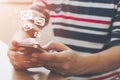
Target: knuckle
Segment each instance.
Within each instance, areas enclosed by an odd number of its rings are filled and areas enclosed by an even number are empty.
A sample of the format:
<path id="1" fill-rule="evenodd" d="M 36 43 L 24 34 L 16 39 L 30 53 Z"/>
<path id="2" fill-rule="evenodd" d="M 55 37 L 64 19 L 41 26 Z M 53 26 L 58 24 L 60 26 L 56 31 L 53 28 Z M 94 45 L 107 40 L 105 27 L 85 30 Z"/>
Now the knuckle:
<path id="1" fill-rule="evenodd" d="M 54 46 L 58 43 L 55 41 L 51 41 L 49 44 L 49 45 Z"/>
<path id="2" fill-rule="evenodd" d="M 54 47 L 56 43 L 52 41 L 50 44 L 52 48 L 53 47 Z"/>
<path id="3" fill-rule="evenodd" d="M 55 45 L 55 42 L 53 41 L 51 41 L 51 45 Z"/>
<path id="4" fill-rule="evenodd" d="M 71 54 L 67 56 L 66 58 L 69 62 L 72 58 L 72 55 Z"/>
<path id="5" fill-rule="evenodd" d="M 63 70 L 65 71 L 69 71 L 70 67 L 68 63 L 64 63 L 62 66 Z"/>
<path id="6" fill-rule="evenodd" d="M 68 54 L 69 53 L 67 57 L 66 58 L 68 61 L 72 60 L 72 59 L 74 55 L 74 51 L 72 50 L 68 50 Z"/>

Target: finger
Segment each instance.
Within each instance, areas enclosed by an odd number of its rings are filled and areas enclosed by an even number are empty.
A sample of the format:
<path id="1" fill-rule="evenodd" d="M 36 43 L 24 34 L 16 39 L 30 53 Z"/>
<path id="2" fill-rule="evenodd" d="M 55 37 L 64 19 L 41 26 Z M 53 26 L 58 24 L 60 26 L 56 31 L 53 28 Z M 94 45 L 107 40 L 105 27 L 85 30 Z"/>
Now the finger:
<path id="1" fill-rule="evenodd" d="M 39 65 L 37 62 L 33 62 L 29 60 L 30 61 L 25 61 L 21 63 L 23 63 L 23 67 L 30 68 L 37 67 L 41 67 L 43 65 L 39 63 Z"/>
<path id="2" fill-rule="evenodd" d="M 17 41 L 13 40 L 12 43 L 13 46 L 17 46 Z"/>
<path id="3" fill-rule="evenodd" d="M 9 50 L 7 54 L 7 55 L 10 59 L 11 60 L 15 60 L 14 55 L 14 51 Z"/>
<path id="4" fill-rule="evenodd" d="M 43 64 L 44 63 L 35 58 L 31 58 L 30 61 L 34 63 L 35 63 L 34 67 L 41 67 Z"/>
<path id="5" fill-rule="evenodd" d="M 38 7 L 31 7 L 31 11 L 32 10 L 34 15 L 37 16 L 41 16 L 45 18 L 45 25 L 44 26 L 48 24 L 50 16 L 48 11 L 46 11 L 44 7 L 39 8 L 41 7 L 37 8 Z M 35 11 L 36 10 L 38 11 Z M 41 13 L 40 14 L 40 12 L 41 12 Z"/>
<path id="6" fill-rule="evenodd" d="M 13 59 L 12 63 L 15 64 L 16 64 L 22 67 L 23 68 L 37 67 L 41 67 L 43 65 L 41 65 L 39 61 L 38 63 L 38 60 L 34 58 L 26 56 L 26 58 L 24 54 L 25 53 L 22 53 L 18 51 L 17 52 L 11 51 L 9 55 L 7 56 L 9 56 L 12 61 Z"/>
<path id="7" fill-rule="evenodd" d="M 17 50 L 17 41 L 13 40 L 11 43 L 10 50 Z"/>
<path id="8" fill-rule="evenodd" d="M 62 67 L 62 63 L 46 63 L 44 64 L 43 62 L 44 67 L 48 69 L 53 71 L 54 69 L 54 71 L 56 70 L 58 70 L 56 71 L 61 70 Z"/>
<path id="9" fill-rule="evenodd" d="M 31 58 L 31 54 L 26 53 L 28 52 L 15 51 L 9 51 L 8 56 L 14 60 L 21 61 L 19 62 L 26 60 L 30 60 Z"/>
<path id="10" fill-rule="evenodd" d="M 69 75 L 67 74 L 71 72 L 68 72 L 68 69 L 65 65 L 64 67 L 64 63 L 46 63 L 48 64 L 44 65 L 44 67 L 50 70 L 55 73 L 63 75 Z"/>
<path id="11" fill-rule="evenodd" d="M 28 59 L 27 58 L 26 56 L 25 58 L 25 53 L 24 52 L 16 51 L 14 52 L 12 52 L 11 57 L 13 57 L 13 59 L 19 61 Z"/>
<path id="12" fill-rule="evenodd" d="M 26 49 L 23 47 L 18 47 L 18 42 L 14 40 L 11 42 L 10 50 L 15 50 L 24 51 Z"/>
<path id="13" fill-rule="evenodd" d="M 46 50 L 55 50 L 59 52 L 60 51 L 71 49 L 65 45 L 61 43 L 55 42 L 51 41 L 53 42 L 48 43 L 47 45 L 43 46 Z"/>
<path id="14" fill-rule="evenodd" d="M 57 52 L 53 54 L 47 53 L 41 53 L 43 54 L 36 53 L 32 53 L 32 57 L 40 58 L 38 59 L 43 61 L 50 62 L 62 62 L 67 61 L 71 58 L 69 54 L 71 52 L 69 50 L 65 50 L 67 51 L 59 52 L 57 54 Z"/>

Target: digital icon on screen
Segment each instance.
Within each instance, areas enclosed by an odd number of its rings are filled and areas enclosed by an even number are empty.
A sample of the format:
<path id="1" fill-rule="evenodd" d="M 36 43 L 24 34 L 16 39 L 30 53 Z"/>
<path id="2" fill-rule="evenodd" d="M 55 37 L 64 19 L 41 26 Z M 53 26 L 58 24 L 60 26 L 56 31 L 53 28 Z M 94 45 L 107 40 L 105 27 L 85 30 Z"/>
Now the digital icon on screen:
<path id="1" fill-rule="evenodd" d="M 36 39 L 32 38 L 28 38 L 27 40 L 26 38 L 26 42 L 32 43 L 36 43 L 37 45 Z"/>
<path id="2" fill-rule="evenodd" d="M 39 38 L 41 36 L 41 32 L 34 32 L 34 37 Z"/>
<path id="3" fill-rule="evenodd" d="M 46 25 L 45 24 L 45 18 L 39 17 L 35 17 L 34 20 L 34 24 L 42 26 Z"/>
<path id="4" fill-rule="evenodd" d="M 32 29 L 32 24 L 30 23 L 25 23 L 23 26 L 23 30 L 26 31 L 28 31 Z"/>
<path id="5" fill-rule="evenodd" d="M 23 10 L 25 11 L 20 11 L 20 14 L 21 20 L 27 20 L 32 19 L 33 15 L 32 17 L 32 11 L 30 10 Z"/>
<path id="6" fill-rule="evenodd" d="M 25 21 L 26 23 L 23 24 L 22 28 L 24 31 L 26 31 L 26 32 L 32 29 L 34 29 L 34 27 L 32 27 L 33 26 L 32 24 L 38 25 L 37 26 L 41 26 L 41 27 L 45 25 L 45 18 L 39 16 L 33 16 L 33 14 L 31 10 L 23 10 L 23 11 L 20 11 L 20 17 L 22 21 Z M 40 32 L 35 32 L 32 35 L 34 35 L 34 37 L 39 38 L 41 36 L 41 33 Z M 30 20 L 33 20 L 33 23 L 29 22 Z M 28 22 L 27 21 L 28 21 Z"/>

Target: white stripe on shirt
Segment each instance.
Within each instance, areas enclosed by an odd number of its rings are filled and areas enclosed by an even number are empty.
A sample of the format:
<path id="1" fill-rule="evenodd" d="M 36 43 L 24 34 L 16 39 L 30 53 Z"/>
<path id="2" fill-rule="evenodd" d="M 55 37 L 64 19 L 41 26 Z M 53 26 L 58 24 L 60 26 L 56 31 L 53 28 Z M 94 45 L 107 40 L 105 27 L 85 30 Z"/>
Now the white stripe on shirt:
<path id="1" fill-rule="evenodd" d="M 107 35 L 109 33 L 107 32 L 103 32 L 91 30 L 83 29 L 70 27 L 63 27 L 60 25 L 55 25 L 55 23 L 52 27 L 55 29 L 61 29 L 65 30 L 70 31 L 80 32 L 90 34 L 103 35 Z"/>
<path id="2" fill-rule="evenodd" d="M 117 21 L 112 24 L 115 26 L 120 26 L 120 21 Z"/>
<path id="3" fill-rule="evenodd" d="M 109 25 L 107 24 L 94 23 L 90 22 L 81 21 L 77 21 L 68 19 L 58 18 L 54 18 L 50 20 L 53 22 L 58 22 L 70 24 L 75 25 L 88 27 L 102 29 L 108 29 L 109 27 Z"/>
<path id="4" fill-rule="evenodd" d="M 120 40 L 120 38 L 111 38 L 110 42 L 111 41 L 112 42 L 113 41 Z"/>
<path id="5" fill-rule="evenodd" d="M 68 44 L 76 46 L 80 46 L 88 48 L 100 49 L 104 46 L 103 45 L 102 43 L 96 43 L 85 41 L 72 39 L 60 37 L 55 37 L 54 40 L 56 41 L 60 41 L 61 43 Z"/>

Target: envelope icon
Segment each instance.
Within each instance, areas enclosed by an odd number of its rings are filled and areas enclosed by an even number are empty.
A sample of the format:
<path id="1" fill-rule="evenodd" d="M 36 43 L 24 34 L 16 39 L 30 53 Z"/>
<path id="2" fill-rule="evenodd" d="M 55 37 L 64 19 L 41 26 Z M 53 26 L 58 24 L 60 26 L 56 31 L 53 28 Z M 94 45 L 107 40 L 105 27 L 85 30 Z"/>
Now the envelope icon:
<path id="1" fill-rule="evenodd" d="M 31 23 L 27 23 L 23 25 L 23 29 L 24 31 L 28 31 L 32 29 L 32 24 Z"/>
<path id="2" fill-rule="evenodd" d="M 34 35 L 34 37 L 39 38 L 41 35 L 41 33 L 39 32 L 35 32 Z"/>
<path id="3" fill-rule="evenodd" d="M 35 17 L 34 20 L 34 24 L 42 26 L 46 25 L 45 24 L 45 18 L 39 17 Z"/>
<path id="4" fill-rule="evenodd" d="M 21 20 L 27 20 L 32 19 L 32 15 L 33 15 L 31 10 L 24 10 L 26 11 L 21 11 L 20 14 Z"/>

